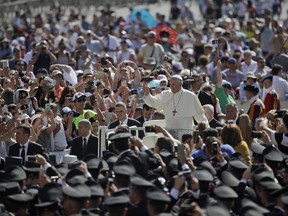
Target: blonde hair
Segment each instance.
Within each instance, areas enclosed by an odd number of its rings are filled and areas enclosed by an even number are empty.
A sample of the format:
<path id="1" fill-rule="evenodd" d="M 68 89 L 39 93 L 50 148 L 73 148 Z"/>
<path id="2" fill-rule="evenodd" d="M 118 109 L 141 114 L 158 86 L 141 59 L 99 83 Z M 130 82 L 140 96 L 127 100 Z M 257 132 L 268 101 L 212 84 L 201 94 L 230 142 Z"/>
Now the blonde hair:
<path id="1" fill-rule="evenodd" d="M 239 128 L 241 131 L 243 139 L 245 140 L 249 147 L 251 145 L 253 138 L 251 137 L 252 127 L 252 123 L 248 115 L 247 114 L 244 114 L 240 115 L 238 124 Z"/>

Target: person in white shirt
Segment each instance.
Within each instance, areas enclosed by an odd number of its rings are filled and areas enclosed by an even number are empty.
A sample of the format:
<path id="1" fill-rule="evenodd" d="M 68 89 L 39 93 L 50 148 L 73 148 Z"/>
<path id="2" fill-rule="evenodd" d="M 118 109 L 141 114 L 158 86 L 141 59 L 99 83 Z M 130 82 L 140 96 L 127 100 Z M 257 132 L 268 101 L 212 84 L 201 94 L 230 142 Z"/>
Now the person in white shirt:
<path id="1" fill-rule="evenodd" d="M 104 26 L 103 30 L 104 36 L 101 38 L 104 44 L 104 51 L 102 52 L 102 56 L 106 56 L 104 55 L 107 54 L 112 58 L 113 58 L 114 62 L 117 62 L 117 52 L 119 51 L 120 43 L 118 39 L 114 36 L 110 34 L 110 27 L 108 26 Z"/>
<path id="2" fill-rule="evenodd" d="M 57 151 L 62 151 L 67 147 L 67 143 L 64 126 L 63 127 L 62 119 L 59 115 L 57 105 L 55 104 L 50 104 L 50 106 L 54 116 L 54 120 L 56 124 L 56 127 L 53 132 L 54 143 L 51 146 L 51 150 L 52 152 Z"/>
<path id="3" fill-rule="evenodd" d="M 288 82 L 282 78 L 283 67 L 281 65 L 275 64 L 272 69 L 271 72 L 273 75 L 273 83 L 272 85 L 273 87 L 279 95 L 280 100 L 287 100 L 286 95 L 287 93 L 288 95 Z"/>
<path id="4" fill-rule="evenodd" d="M 252 72 L 256 71 L 256 70 L 258 66 L 257 67 L 257 62 L 253 60 L 252 59 L 252 55 L 250 50 L 245 50 L 243 54 L 244 58 L 244 61 L 241 63 L 242 71 L 244 74 L 244 76 L 247 72 L 251 71 Z"/>
<path id="5" fill-rule="evenodd" d="M 156 60 L 156 64 L 159 65 L 162 63 L 163 57 L 165 53 L 164 54 L 164 49 L 161 44 L 155 42 L 156 40 L 156 34 L 154 31 L 150 31 L 149 33 L 148 31 L 147 42 L 148 43 L 143 44 L 140 49 L 139 51 L 138 58 L 138 62 L 142 67 L 147 68 L 145 62 L 147 62 L 147 59 L 152 58 L 153 58 Z"/>
<path id="6" fill-rule="evenodd" d="M 246 95 L 246 93 L 244 89 L 246 85 L 251 85 L 257 87 L 260 91 L 260 87 L 257 81 L 257 79 L 253 72 L 248 72 L 245 77 L 245 80 L 244 81 L 240 83 L 240 86 L 239 95 L 241 103 L 244 102 L 248 101 Z"/>
<path id="7" fill-rule="evenodd" d="M 270 72 L 271 69 L 267 66 L 266 67 L 266 62 L 265 58 L 261 57 L 258 57 L 257 60 L 257 68 L 254 72 L 253 70 L 255 77 L 257 74 L 264 75 L 262 76 L 266 75 L 266 73 Z"/>
<path id="8" fill-rule="evenodd" d="M 153 96 L 149 93 L 149 89 L 147 85 L 143 85 L 144 102 L 149 106 L 154 108 L 159 111 L 163 110 L 165 116 L 166 126 L 178 132 L 178 137 L 181 138 L 184 133 L 188 133 L 192 131 L 194 124 L 194 118 L 198 123 L 203 122 L 208 124 L 208 120 L 205 116 L 203 108 L 196 94 L 183 88 L 183 81 L 182 77 L 178 75 L 174 75 L 170 80 L 170 89 L 163 91 L 159 94 Z"/>

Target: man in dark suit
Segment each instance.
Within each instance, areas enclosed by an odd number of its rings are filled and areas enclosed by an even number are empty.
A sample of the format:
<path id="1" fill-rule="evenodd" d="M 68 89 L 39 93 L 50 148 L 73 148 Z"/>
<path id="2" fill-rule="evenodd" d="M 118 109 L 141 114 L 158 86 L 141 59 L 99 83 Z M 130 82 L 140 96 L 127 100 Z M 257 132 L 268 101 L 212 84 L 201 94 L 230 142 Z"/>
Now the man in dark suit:
<path id="1" fill-rule="evenodd" d="M 138 127 L 142 127 L 142 126 L 139 121 L 136 120 L 131 118 L 128 118 L 127 112 L 127 108 L 124 102 L 118 102 L 115 107 L 115 112 L 117 116 L 118 120 L 115 121 L 111 123 L 108 127 L 110 129 L 116 128 L 117 126 L 122 125 L 126 125 L 129 127 L 134 126 Z M 144 136 L 144 132 L 143 131 L 139 131 L 139 138 L 141 138 L 141 140 Z M 133 131 L 132 134 L 133 135 L 137 134 Z"/>
<path id="2" fill-rule="evenodd" d="M 40 144 L 34 143 L 29 140 L 30 134 L 30 127 L 27 125 L 21 125 L 17 127 L 16 132 L 16 142 L 18 142 L 14 144 L 9 148 L 9 152 L 8 154 L 9 156 L 13 156 L 22 157 L 22 164 L 25 165 L 26 157 L 28 155 L 33 155 L 40 154 L 47 158 L 47 157 L 44 152 L 44 148 Z"/>
<path id="3" fill-rule="evenodd" d="M 139 121 L 142 126 L 144 125 L 142 124 L 146 121 L 151 120 L 153 110 L 154 109 L 146 104 L 143 104 L 143 115 L 135 120 Z"/>
<path id="4" fill-rule="evenodd" d="M 219 121 L 214 118 L 214 109 L 213 105 L 209 104 L 204 104 L 206 105 L 203 105 L 204 112 L 207 119 L 209 123 L 209 126 L 212 128 L 222 127 L 221 128 L 225 126 L 225 123 L 223 123 Z"/>
<path id="5" fill-rule="evenodd" d="M 92 134 L 91 133 L 91 125 L 90 121 L 86 119 L 82 119 L 81 121 L 80 119 L 78 126 L 78 130 L 79 136 L 73 139 L 72 141 L 72 145 L 70 154 L 72 155 L 76 155 L 78 159 L 79 160 L 80 160 L 85 156 L 88 154 L 94 154 L 98 156 L 98 138 Z"/>
<path id="6" fill-rule="evenodd" d="M 192 91 L 198 96 L 199 100 L 200 101 L 202 105 L 209 104 L 213 104 L 213 102 L 212 98 L 210 94 L 201 90 L 201 88 L 203 84 L 204 83 L 203 78 L 201 74 L 193 74 L 192 77 L 192 79 L 195 81 L 191 83 Z"/>
<path id="7" fill-rule="evenodd" d="M 160 164 L 159 161 L 154 155 L 151 151 L 142 145 L 141 141 L 136 143 L 136 139 L 140 139 L 138 138 L 134 138 L 132 144 L 130 139 L 131 135 L 128 131 L 128 127 L 126 126 L 120 126 L 116 128 L 116 133 L 112 135 L 109 139 L 112 143 L 114 149 L 119 156 L 118 159 L 115 164 L 118 164 L 129 163 L 134 166 L 135 169 L 137 174 L 145 178 L 147 177 L 149 169 L 150 170 L 156 169 Z M 134 151 L 130 149 L 130 145 L 137 146 L 140 151 L 137 155 Z"/>

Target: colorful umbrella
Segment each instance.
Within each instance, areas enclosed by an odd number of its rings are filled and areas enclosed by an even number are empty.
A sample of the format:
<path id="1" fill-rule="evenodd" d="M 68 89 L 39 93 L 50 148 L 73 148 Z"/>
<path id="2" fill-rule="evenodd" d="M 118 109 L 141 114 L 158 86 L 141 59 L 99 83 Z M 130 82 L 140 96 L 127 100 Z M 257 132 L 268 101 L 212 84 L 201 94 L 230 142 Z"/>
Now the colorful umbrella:
<path id="1" fill-rule="evenodd" d="M 175 30 L 168 26 L 164 24 L 160 25 L 156 27 L 151 29 L 151 30 L 156 32 L 156 37 L 158 42 L 161 42 L 161 35 L 169 35 L 168 40 L 169 43 L 172 44 L 176 44 L 177 42 L 177 32 Z"/>
<path id="2" fill-rule="evenodd" d="M 145 22 L 145 23 L 148 28 L 152 28 L 156 26 L 157 24 L 157 22 L 154 17 L 148 10 L 142 9 L 134 9 L 129 16 L 129 19 L 134 21 L 135 19 L 136 21 L 136 15 L 138 12 L 141 13 L 141 20 Z"/>

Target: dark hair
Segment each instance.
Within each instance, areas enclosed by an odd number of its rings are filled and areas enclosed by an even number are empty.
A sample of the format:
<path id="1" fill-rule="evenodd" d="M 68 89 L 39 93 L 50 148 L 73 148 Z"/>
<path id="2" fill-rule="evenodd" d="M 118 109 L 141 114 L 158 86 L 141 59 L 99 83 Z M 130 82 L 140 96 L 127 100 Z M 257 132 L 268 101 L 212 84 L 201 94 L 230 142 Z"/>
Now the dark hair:
<path id="1" fill-rule="evenodd" d="M 113 145 L 116 150 L 120 152 L 124 151 L 128 149 L 129 149 L 129 140 L 128 138 L 124 138 L 122 139 L 118 139 L 113 141 Z"/>
<path id="2" fill-rule="evenodd" d="M 203 55 L 202 54 L 199 58 L 199 64 L 203 66 L 207 65 L 208 64 L 208 60 L 207 56 Z"/>
<path id="3" fill-rule="evenodd" d="M 182 135 L 182 139 L 181 139 L 184 144 L 187 139 L 191 139 L 193 137 L 191 133 L 187 133 Z"/>
<path id="4" fill-rule="evenodd" d="M 272 68 L 271 73 L 274 75 L 278 75 L 279 72 L 283 70 L 283 67 L 281 65 L 277 64 L 275 64 Z"/>
<path id="5" fill-rule="evenodd" d="M 4 104 L 8 104 L 7 105 L 13 104 L 13 96 L 14 94 L 12 89 L 10 88 L 6 89 L 5 89 L 2 94 L 2 98 L 4 99 Z"/>
<path id="6" fill-rule="evenodd" d="M 157 201 L 148 201 L 149 204 L 154 211 L 157 215 L 165 211 L 166 207 L 167 206 L 165 202 Z"/>
<path id="7" fill-rule="evenodd" d="M 153 108 L 144 103 L 143 105 L 143 109 L 148 110 L 152 109 Z"/>
<path id="8" fill-rule="evenodd" d="M 213 142 L 217 142 L 218 145 L 221 145 L 221 141 L 217 138 L 213 136 L 208 136 L 205 140 L 205 149 L 210 152 L 212 152 L 213 147 L 212 143 L 213 145 Z"/>
<path id="9" fill-rule="evenodd" d="M 59 100 L 59 104 L 62 106 L 64 104 L 65 100 L 67 94 L 72 93 L 73 96 L 75 92 L 75 89 L 71 86 L 66 86 L 63 90 L 61 94 L 61 96 Z"/>
<path id="10" fill-rule="evenodd" d="M 283 117 L 283 123 L 288 130 L 288 113 L 286 113 Z"/>
<path id="11" fill-rule="evenodd" d="M 165 137 L 162 137 L 158 138 L 158 139 L 155 146 L 158 146 L 160 151 L 163 149 L 165 149 L 171 153 L 175 152 L 174 151 L 174 145 L 173 141 L 169 138 Z"/>
<path id="12" fill-rule="evenodd" d="M 30 137 L 30 126 L 25 124 L 24 124 L 17 126 L 17 129 L 21 129 L 22 128 L 24 134 L 28 134 Z"/>
<path id="13" fill-rule="evenodd" d="M 97 89 L 100 85 L 103 85 L 105 88 L 105 84 L 101 81 L 98 81 L 96 84 Z"/>
<path id="14" fill-rule="evenodd" d="M 229 58 L 228 56 L 222 56 L 221 59 L 221 63 L 228 62 Z"/>
<path id="15" fill-rule="evenodd" d="M 206 128 L 203 132 L 203 138 L 204 142 L 208 137 L 218 137 L 218 133 L 217 129 L 213 128 Z"/>

